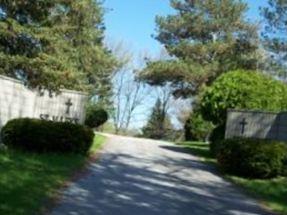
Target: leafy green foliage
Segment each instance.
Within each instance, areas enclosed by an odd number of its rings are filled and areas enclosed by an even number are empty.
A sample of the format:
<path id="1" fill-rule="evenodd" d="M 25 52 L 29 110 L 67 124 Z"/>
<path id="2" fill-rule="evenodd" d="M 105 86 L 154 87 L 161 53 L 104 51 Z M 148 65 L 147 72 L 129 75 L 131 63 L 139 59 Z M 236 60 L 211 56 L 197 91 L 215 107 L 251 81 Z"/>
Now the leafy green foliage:
<path id="1" fill-rule="evenodd" d="M 205 120 L 203 118 L 199 111 L 195 111 L 197 112 L 193 112 L 190 117 L 187 121 L 185 125 L 185 136 L 186 140 L 199 141 L 205 141 L 210 133 L 211 133 L 213 127 L 212 123 Z"/>
<path id="2" fill-rule="evenodd" d="M 278 176 L 283 174 L 283 170 L 285 170 L 286 166 L 284 163 L 287 159 L 287 147 L 286 143 L 282 143 L 263 140 L 247 139 L 230 139 L 224 141 L 221 145 L 217 158 L 219 164 L 224 171 L 240 176 L 248 177 L 253 178 L 270 178 Z"/>
<path id="3" fill-rule="evenodd" d="M 85 124 L 91 128 L 96 128 L 102 125 L 106 122 L 107 122 L 108 118 L 108 114 L 104 109 L 100 109 L 96 106 L 91 106 L 93 107 L 88 107 L 86 113 L 86 117 Z"/>
<path id="4" fill-rule="evenodd" d="M 257 27 L 244 19 L 244 15 L 247 10 L 247 4 L 237 0 L 216 1 L 212 0 L 197 0 L 191 1 L 171 0 L 171 4 L 176 13 L 165 17 L 158 16 L 156 20 L 158 33 L 155 38 L 165 46 L 171 58 L 166 61 L 149 62 L 146 68 L 142 72 L 141 77 L 149 83 L 159 85 L 168 82 L 172 82 L 176 90 L 176 95 L 185 96 L 191 93 L 197 94 L 201 87 L 214 81 L 220 74 L 241 68 L 248 69 L 255 69 L 259 56 L 257 55 L 258 43 Z"/>
<path id="5" fill-rule="evenodd" d="M 247 71 L 237 70 L 239 71 L 230 72 L 219 77 L 212 86 L 208 87 L 201 96 L 201 111 L 206 120 L 212 121 L 215 125 L 224 124 L 226 120 L 227 110 L 230 109 L 243 109 L 254 110 L 277 111 L 283 111 L 287 109 L 287 86 L 283 83 L 261 73 L 251 71 Z"/>
<path id="6" fill-rule="evenodd" d="M 66 153 L 75 153 L 86 154 L 89 150 L 93 142 L 94 137 L 94 133 L 92 130 L 85 127 L 81 125 L 77 125 L 69 123 L 63 123 L 46 121 L 34 119 L 22 118 L 24 119 L 17 119 L 9 121 L 1 130 L 1 136 L 4 144 L 10 148 L 19 149 L 24 151 L 33 152 L 45 153 L 49 152 Z"/>

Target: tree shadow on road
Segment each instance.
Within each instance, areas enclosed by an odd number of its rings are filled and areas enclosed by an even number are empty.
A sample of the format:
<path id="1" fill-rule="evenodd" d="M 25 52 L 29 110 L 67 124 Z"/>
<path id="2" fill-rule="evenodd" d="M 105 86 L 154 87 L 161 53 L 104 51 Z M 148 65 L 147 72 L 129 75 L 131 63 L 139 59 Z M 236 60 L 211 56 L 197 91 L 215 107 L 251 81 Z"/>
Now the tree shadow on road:
<path id="1" fill-rule="evenodd" d="M 263 210 L 252 201 L 243 195 L 230 184 L 221 179 L 210 170 L 210 167 L 196 160 L 190 159 L 174 159 L 170 157 L 150 158 L 145 158 L 147 156 L 123 154 L 105 154 L 100 163 L 94 164 L 90 167 L 90 174 L 73 185 L 70 189 L 65 192 L 63 202 L 55 211 L 54 215 L 62 214 L 85 215 L 83 214 L 124 215 L 167 215 L 171 214 L 178 215 L 202 215 L 215 214 L 219 215 L 240 214 L 259 214 L 257 215 L 272 214 Z"/>

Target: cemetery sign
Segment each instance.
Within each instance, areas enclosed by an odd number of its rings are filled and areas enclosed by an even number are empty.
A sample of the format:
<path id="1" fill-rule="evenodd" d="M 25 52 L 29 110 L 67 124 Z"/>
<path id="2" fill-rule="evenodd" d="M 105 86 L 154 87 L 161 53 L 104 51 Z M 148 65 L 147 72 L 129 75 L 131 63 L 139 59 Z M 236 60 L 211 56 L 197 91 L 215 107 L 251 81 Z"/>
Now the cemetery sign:
<path id="1" fill-rule="evenodd" d="M 253 111 L 239 110 L 228 110 L 226 126 L 225 138 L 227 139 L 235 137 L 253 138 L 260 139 L 266 139 L 283 141 L 287 141 L 287 112 L 277 113 L 273 112 Z"/>
<path id="2" fill-rule="evenodd" d="M 35 118 L 52 121 L 63 122 L 67 122 L 83 124 L 85 119 L 84 107 L 87 100 L 87 95 L 84 93 L 75 91 L 67 90 L 61 90 L 59 95 L 51 97 L 47 91 L 40 95 L 37 91 L 33 91 L 26 88 L 20 81 L 13 79 L 0 75 L 0 130 L 9 120 L 17 118 Z"/>

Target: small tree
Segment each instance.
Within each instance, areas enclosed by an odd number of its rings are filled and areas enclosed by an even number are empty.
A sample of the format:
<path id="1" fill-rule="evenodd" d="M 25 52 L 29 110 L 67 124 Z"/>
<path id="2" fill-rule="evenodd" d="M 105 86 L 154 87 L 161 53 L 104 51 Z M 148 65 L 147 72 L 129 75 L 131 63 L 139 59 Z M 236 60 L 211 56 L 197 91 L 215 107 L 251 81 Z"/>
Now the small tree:
<path id="1" fill-rule="evenodd" d="M 171 129 L 172 131 L 172 127 L 169 116 L 166 113 L 163 109 L 163 105 L 161 100 L 159 98 L 156 102 L 148 121 L 146 126 L 142 129 L 143 135 L 145 137 L 155 139 L 165 139 L 167 138 L 170 131 Z"/>
<path id="2" fill-rule="evenodd" d="M 204 141 L 207 139 L 211 132 L 213 128 L 213 124 L 211 122 L 204 120 L 203 116 L 201 114 L 198 110 L 194 110 L 191 114 L 189 118 L 186 122 L 184 127 L 185 131 L 185 139 L 187 140 L 200 141 Z"/>
<path id="3" fill-rule="evenodd" d="M 91 105 L 86 108 L 86 117 L 85 124 L 91 128 L 97 128 L 102 125 L 106 122 L 107 122 L 109 116 L 108 115 L 107 111 L 95 105 Z"/>

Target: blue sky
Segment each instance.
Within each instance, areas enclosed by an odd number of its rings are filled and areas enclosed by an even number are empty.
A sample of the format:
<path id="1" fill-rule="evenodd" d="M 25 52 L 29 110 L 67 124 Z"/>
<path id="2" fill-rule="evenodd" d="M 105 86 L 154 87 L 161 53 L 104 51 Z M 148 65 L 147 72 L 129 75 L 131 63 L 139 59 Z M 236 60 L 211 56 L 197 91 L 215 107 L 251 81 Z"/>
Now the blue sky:
<path id="1" fill-rule="evenodd" d="M 118 41 L 125 41 L 126 43 L 131 45 L 131 48 L 136 54 L 144 51 L 148 51 L 155 56 L 160 50 L 160 45 L 157 41 L 153 39 L 151 35 L 155 33 L 155 15 L 165 15 L 173 13 L 173 12 L 169 5 L 169 0 L 106 0 L 104 5 L 108 10 L 108 11 L 105 17 L 106 31 L 106 36 L 107 40 Z M 247 15 L 251 20 L 257 20 L 260 18 L 258 8 L 263 5 L 266 4 L 267 0 L 246 0 L 249 4 L 250 9 Z"/>

